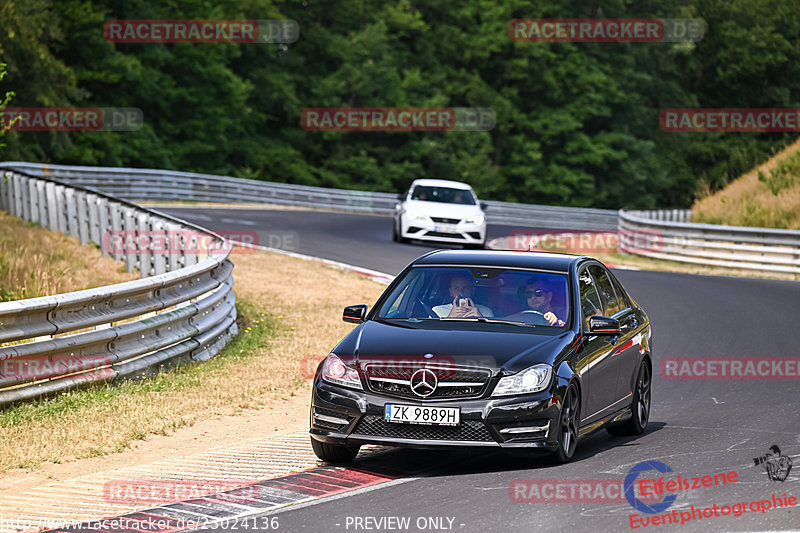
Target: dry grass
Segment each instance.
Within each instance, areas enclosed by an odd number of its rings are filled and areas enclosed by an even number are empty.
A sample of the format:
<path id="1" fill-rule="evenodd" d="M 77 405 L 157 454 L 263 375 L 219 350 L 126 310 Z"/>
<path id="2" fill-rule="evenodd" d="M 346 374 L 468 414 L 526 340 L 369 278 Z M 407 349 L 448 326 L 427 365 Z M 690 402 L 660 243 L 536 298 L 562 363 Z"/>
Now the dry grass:
<path id="1" fill-rule="evenodd" d="M 381 285 L 362 277 L 332 269 L 326 266 L 277 254 L 260 252 L 234 255 L 236 292 L 239 303 L 241 334 L 217 357 L 205 363 L 182 367 L 150 379 L 70 392 L 62 396 L 11 407 L 0 412 L 0 473 L 16 468 L 36 468 L 45 462 L 60 462 L 124 450 L 135 440 L 154 434 L 166 435 L 181 427 L 205 418 L 237 413 L 249 408 L 256 408 L 290 396 L 309 394 L 309 372 L 353 326 L 341 322 L 342 307 L 354 303 L 373 303 L 383 289 Z"/>
<path id="2" fill-rule="evenodd" d="M 127 281 L 138 277 L 137 273 L 120 272 L 121 264 L 103 256 L 98 248 L 81 245 L 77 239 L 28 223 L 0 211 L 0 301 L 23 299 L 96 287 Z"/>
<path id="3" fill-rule="evenodd" d="M 697 222 L 746 226 L 769 227 L 789 229 L 800 229 L 800 176 L 797 172 L 800 160 L 800 139 L 768 161 L 734 181 L 723 190 L 697 201 L 692 208 L 692 221 Z M 758 174 L 762 175 L 761 181 Z"/>

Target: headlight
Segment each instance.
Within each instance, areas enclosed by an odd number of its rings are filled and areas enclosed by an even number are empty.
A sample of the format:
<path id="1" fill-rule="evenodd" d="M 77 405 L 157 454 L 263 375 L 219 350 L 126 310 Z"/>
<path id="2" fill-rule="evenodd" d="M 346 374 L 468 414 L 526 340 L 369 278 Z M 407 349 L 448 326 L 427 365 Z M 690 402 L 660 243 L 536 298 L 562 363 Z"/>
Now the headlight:
<path id="1" fill-rule="evenodd" d="M 414 220 L 428 218 L 426 217 L 428 216 L 423 213 L 416 211 L 411 210 L 407 210 L 405 214 L 409 220 Z"/>
<path id="2" fill-rule="evenodd" d="M 486 218 L 482 215 L 475 215 L 477 216 L 473 216 L 466 218 L 466 221 L 474 224 L 479 226 L 483 224 L 485 219 Z"/>
<path id="3" fill-rule="evenodd" d="M 321 371 L 321 376 L 322 380 L 346 387 L 363 390 L 361 382 L 359 378 L 357 370 L 346 366 L 340 358 L 334 354 L 330 354 L 324 361 Z"/>
<path id="4" fill-rule="evenodd" d="M 501 378 L 494 390 L 492 396 L 502 396 L 538 392 L 544 390 L 549 386 L 552 376 L 552 366 L 545 364 L 541 364 L 533 366 L 514 375 Z"/>

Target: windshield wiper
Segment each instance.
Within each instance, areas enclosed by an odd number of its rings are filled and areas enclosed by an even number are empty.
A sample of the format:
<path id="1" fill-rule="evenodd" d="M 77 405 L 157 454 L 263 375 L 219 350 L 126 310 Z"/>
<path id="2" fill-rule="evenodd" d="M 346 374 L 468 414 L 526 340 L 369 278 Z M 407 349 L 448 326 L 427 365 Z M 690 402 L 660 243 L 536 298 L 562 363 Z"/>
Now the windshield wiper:
<path id="1" fill-rule="evenodd" d="M 530 324 L 522 322 L 492 318 L 482 317 L 465 317 L 461 318 L 451 317 L 443 317 L 439 319 L 425 319 L 428 320 L 435 320 L 458 321 L 472 321 L 486 323 L 493 323 L 515 325 L 537 327 L 537 324 Z"/>

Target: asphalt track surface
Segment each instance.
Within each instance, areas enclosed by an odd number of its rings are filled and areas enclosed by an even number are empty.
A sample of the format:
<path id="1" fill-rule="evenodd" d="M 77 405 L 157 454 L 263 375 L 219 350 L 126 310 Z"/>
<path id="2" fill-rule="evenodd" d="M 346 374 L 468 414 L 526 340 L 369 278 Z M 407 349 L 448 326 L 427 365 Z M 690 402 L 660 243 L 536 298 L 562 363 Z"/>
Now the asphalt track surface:
<path id="1" fill-rule="evenodd" d="M 800 283 L 793 282 L 619 270 L 615 272 L 634 298 L 646 309 L 653 325 L 654 372 L 652 413 L 646 434 L 638 437 L 610 437 L 604 430 L 581 441 L 572 463 L 557 466 L 541 459 L 512 457 L 498 452 L 441 452 L 398 450 L 383 454 L 384 465 L 412 471 L 421 465 L 423 471 L 395 481 L 275 511 L 280 531 L 514 531 L 631 531 L 630 515 L 651 516 L 636 512 L 627 502 L 575 502 L 539 503 L 511 501 L 509 488 L 516 479 L 559 480 L 564 483 L 602 478 L 622 480 L 632 467 L 643 461 L 660 460 L 685 478 L 736 471 L 738 483 L 679 492 L 668 512 L 742 503 L 784 495 L 800 497 L 800 417 L 798 380 L 665 380 L 661 374 L 659 360 L 669 356 L 799 356 L 797 322 L 800 317 Z M 194 208 L 164 209 L 169 213 L 215 230 L 256 231 L 262 240 L 272 235 L 293 235 L 284 241 L 295 251 L 395 274 L 413 259 L 432 248 L 418 244 L 399 244 L 391 242 L 391 218 L 310 211 L 237 210 Z M 800 529 L 800 505 L 764 513 L 750 508 L 743 514 L 696 519 L 681 525 L 637 525 L 644 531 L 783 531 Z M 795 464 L 786 481 L 770 481 L 763 467 L 754 465 L 754 458 L 762 456 L 776 443 Z M 510 228 L 490 227 L 490 238 L 508 234 Z M 375 522 L 389 517 L 410 518 L 408 522 Z M 232 529 L 230 524 L 220 524 L 215 529 Z M 653 470 L 645 477 L 656 478 Z"/>

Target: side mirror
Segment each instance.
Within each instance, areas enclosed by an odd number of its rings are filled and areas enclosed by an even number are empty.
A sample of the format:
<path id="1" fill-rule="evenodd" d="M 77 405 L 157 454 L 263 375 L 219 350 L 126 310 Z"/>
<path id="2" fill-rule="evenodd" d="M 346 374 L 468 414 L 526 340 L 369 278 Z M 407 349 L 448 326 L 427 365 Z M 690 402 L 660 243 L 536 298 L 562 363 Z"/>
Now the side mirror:
<path id="1" fill-rule="evenodd" d="M 479 204 L 481 209 L 485 212 L 488 208 L 488 205 L 484 202 L 480 202 Z"/>
<path id="2" fill-rule="evenodd" d="M 364 321 L 367 313 L 368 306 L 364 304 L 360 304 L 358 305 L 353 305 L 345 307 L 343 313 L 343 321 L 353 323 L 360 323 Z"/>
<path id="3" fill-rule="evenodd" d="M 403 193 L 399 194 L 397 196 L 398 201 L 403 202 L 405 200 L 405 196 L 407 196 Z"/>
<path id="4" fill-rule="evenodd" d="M 608 317 L 596 315 L 589 318 L 589 332 L 596 335 L 604 335 L 613 336 L 620 335 L 621 333 L 618 320 Z"/>

